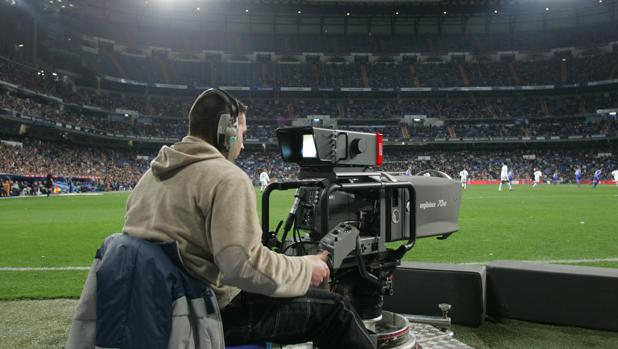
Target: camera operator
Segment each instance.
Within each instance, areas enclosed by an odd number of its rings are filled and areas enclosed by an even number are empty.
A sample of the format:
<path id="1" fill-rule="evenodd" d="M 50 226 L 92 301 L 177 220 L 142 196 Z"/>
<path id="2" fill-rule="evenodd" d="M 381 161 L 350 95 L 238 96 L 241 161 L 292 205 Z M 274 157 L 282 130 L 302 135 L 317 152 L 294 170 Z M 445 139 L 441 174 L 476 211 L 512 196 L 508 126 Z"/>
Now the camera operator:
<path id="1" fill-rule="evenodd" d="M 127 202 L 124 232 L 143 239 L 158 241 L 178 241 L 185 267 L 199 280 L 211 286 L 215 292 L 221 309 L 226 345 L 237 345 L 266 341 L 284 344 L 312 341 L 322 349 L 333 348 L 375 348 L 358 315 L 342 296 L 316 287 L 329 277 L 329 270 L 325 262 L 327 254 L 293 257 L 275 253 L 261 244 L 261 230 L 257 214 L 255 191 L 248 176 L 233 163 L 243 148 L 243 137 L 246 130 L 246 106 L 223 90 L 209 89 L 197 98 L 189 113 L 189 135 L 170 147 L 164 146 L 134 189 Z"/>

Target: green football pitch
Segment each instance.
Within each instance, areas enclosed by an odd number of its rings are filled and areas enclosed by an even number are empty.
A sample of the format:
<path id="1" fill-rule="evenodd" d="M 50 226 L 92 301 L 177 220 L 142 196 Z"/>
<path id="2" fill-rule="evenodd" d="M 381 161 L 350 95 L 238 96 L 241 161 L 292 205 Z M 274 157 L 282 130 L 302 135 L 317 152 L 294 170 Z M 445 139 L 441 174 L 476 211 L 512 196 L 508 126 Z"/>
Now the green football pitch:
<path id="1" fill-rule="evenodd" d="M 66 338 L 74 300 L 16 301 L 24 299 L 78 298 L 95 251 L 104 238 L 111 233 L 121 231 L 127 193 L 110 193 L 102 195 L 66 196 L 7 199 L 0 199 L 0 301 L 0 343 L 0 347 L 15 348 L 61 348 Z M 484 263 L 495 260 L 513 259 L 608 267 L 618 267 L 618 187 L 604 186 L 595 190 L 587 186 L 579 188 L 567 185 L 553 186 L 546 185 L 536 191 L 522 185 L 511 191 L 498 192 L 496 186 L 470 186 L 463 194 L 460 218 L 460 231 L 442 242 L 432 238 L 418 240 L 415 248 L 404 257 L 408 260 L 455 263 Z M 566 349 L 575 348 L 618 348 L 618 333 L 536 324 L 512 320 L 490 320 L 476 330 L 455 325 L 456 336 L 467 344 L 483 349 L 512 348 Z M 292 201 L 292 192 L 274 192 L 271 201 L 271 227 L 286 216 Z M 255 195 L 260 205 L 259 189 Z"/>
<path id="2" fill-rule="evenodd" d="M 612 267 L 618 267 L 618 187 L 605 186 L 595 189 L 565 185 L 553 186 L 547 185 L 535 190 L 522 185 L 511 191 L 498 192 L 495 186 L 470 186 L 464 191 L 460 215 L 460 231 L 443 241 L 432 238 L 420 239 L 415 248 L 405 256 L 405 260 L 455 263 L 480 263 L 505 259 L 550 261 L 560 263 Z M 78 297 L 86 273 L 83 268 L 88 267 L 98 246 L 106 236 L 122 229 L 126 193 L 111 193 L 102 195 L 65 196 L 5 199 L 0 202 L 0 299 Z M 280 218 L 285 218 L 292 202 L 292 191 L 275 191 L 271 198 L 271 229 Z M 259 210 L 261 193 L 255 192 Z"/>

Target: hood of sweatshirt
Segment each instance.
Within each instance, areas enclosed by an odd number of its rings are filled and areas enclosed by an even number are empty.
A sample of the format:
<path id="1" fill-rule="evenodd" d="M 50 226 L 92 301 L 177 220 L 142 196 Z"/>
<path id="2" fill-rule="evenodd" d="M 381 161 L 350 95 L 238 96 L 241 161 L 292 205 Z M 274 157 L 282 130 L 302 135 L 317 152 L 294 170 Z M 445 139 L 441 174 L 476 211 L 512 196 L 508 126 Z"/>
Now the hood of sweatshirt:
<path id="1" fill-rule="evenodd" d="M 179 142 L 169 147 L 164 145 L 160 150 L 156 158 L 151 161 L 151 171 L 155 177 L 160 178 L 169 174 L 172 172 L 196 162 L 219 158 L 224 159 L 223 155 L 212 145 L 199 138 L 191 136 L 186 136 Z"/>

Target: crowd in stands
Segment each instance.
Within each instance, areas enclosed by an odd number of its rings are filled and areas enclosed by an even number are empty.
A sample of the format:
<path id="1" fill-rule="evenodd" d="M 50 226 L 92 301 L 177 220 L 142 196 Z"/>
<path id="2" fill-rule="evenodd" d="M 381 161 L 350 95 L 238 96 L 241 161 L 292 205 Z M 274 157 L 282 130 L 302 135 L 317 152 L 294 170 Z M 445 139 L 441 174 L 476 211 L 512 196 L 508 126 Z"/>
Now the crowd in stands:
<path id="1" fill-rule="evenodd" d="M 193 74 L 178 73 L 178 63 L 170 60 L 160 60 L 158 64 L 152 64 L 151 59 L 110 53 L 122 68 L 122 74 L 118 69 L 118 65 L 111 62 L 109 57 L 94 55 L 89 63 L 94 70 L 106 75 L 120 77 L 125 76 L 131 80 L 155 83 L 175 83 L 199 86 L 205 85 L 240 86 L 258 88 L 275 87 L 352 88 L 366 87 L 380 88 L 441 87 L 550 85 L 559 86 L 605 80 L 616 78 L 615 66 L 618 62 L 618 54 L 596 51 L 592 55 L 565 58 L 561 57 L 553 57 L 546 60 L 497 60 L 493 58 L 482 61 L 468 61 L 464 58 L 459 59 L 435 57 L 430 61 L 358 63 L 342 62 L 319 63 L 287 62 L 249 62 L 241 63 L 219 62 L 207 62 L 211 69 L 203 69 L 204 62 L 184 63 L 186 71 Z M 151 64 L 152 69 L 140 69 Z M 164 70 L 168 74 L 163 74 L 161 66 L 165 66 Z M 172 78 L 167 77 L 171 73 Z"/>
<path id="2" fill-rule="evenodd" d="M 162 136 L 175 137 L 183 134 L 186 127 L 185 119 L 194 97 L 179 97 L 137 94 L 123 94 L 102 90 L 98 91 L 85 88 L 77 88 L 48 73 L 43 76 L 5 61 L 0 61 L 0 79 L 44 94 L 62 98 L 63 104 L 53 99 L 34 100 L 29 97 L 13 93 L 0 96 L 1 107 L 52 121 L 114 133 L 148 136 Z M 598 109 L 615 107 L 618 100 L 618 93 L 611 92 L 594 94 L 540 97 L 470 98 L 342 99 L 250 99 L 243 101 L 250 106 L 249 113 L 252 119 L 270 120 L 271 124 L 279 126 L 289 123 L 291 119 L 313 115 L 327 115 L 339 119 L 399 119 L 406 115 L 424 115 L 428 117 L 448 119 L 485 119 L 489 118 L 516 119 L 574 115 L 594 112 Z M 123 110 L 133 110 L 140 114 L 138 121 L 130 115 L 125 119 L 107 117 L 110 112 L 123 115 Z M 81 106 L 91 106 L 102 109 L 97 111 Z"/>
<path id="3" fill-rule="evenodd" d="M 149 162 L 156 154 L 156 150 L 144 151 L 100 149 L 27 139 L 19 141 L 23 146 L 8 145 L 0 142 L 0 178 L 4 188 L 9 188 L 10 195 L 41 194 L 41 187 L 46 174 L 51 173 L 55 178 L 71 179 L 74 186 L 73 191 L 88 190 L 104 191 L 117 190 L 130 190 L 149 167 Z M 394 172 L 403 172 L 409 168 L 413 174 L 428 169 L 440 170 L 454 177 L 463 169 L 467 169 L 472 180 L 494 180 L 499 178 L 501 164 L 505 161 L 514 172 L 516 179 L 530 179 L 535 168 L 540 169 L 548 178 L 557 171 L 562 182 L 573 182 L 575 169 L 581 167 L 585 178 L 592 177 L 593 172 L 598 169 L 602 169 L 604 178 L 609 179 L 611 171 L 618 167 L 618 159 L 611 149 L 592 149 L 584 148 L 562 149 L 523 149 L 515 148 L 511 150 L 491 151 L 484 150 L 468 151 L 457 151 L 385 150 L 385 163 L 379 170 Z M 257 183 L 261 171 L 266 169 L 273 181 L 286 181 L 296 179 L 299 171 L 298 165 L 281 161 L 279 152 L 267 150 L 245 150 L 236 163 Z"/>
<path id="4" fill-rule="evenodd" d="M 468 99 L 330 99 L 280 99 L 248 99 L 250 124 L 247 138 L 265 141 L 273 137 L 275 128 L 292 124 L 291 120 L 312 115 L 328 115 L 341 121 L 339 128 L 351 128 L 345 125 L 363 126 L 363 130 L 384 133 L 389 140 L 398 141 L 414 138 L 520 137 L 539 136 L 584 136 L 595 134 L 616 135 L 616 121 L 591 121 L 583 117 L 571 117 L 577 115 L 591 114 L 597 109 L 615 107 L 618 100 L 618 93 L 559 97 Z M 61 123 L 96 133 L 179 139 L 187 132 L 187 109 L 191 104 L 191 98 L 152 96 L 148 97 L 155 103 L 140 107 L 139 111 L 145 113 L 150 110 L 155 112 L 138 116 L 113 112 L 117 109 L 94 110 L 71 103 L 61 103 L 55 100 L 12 93 L 0 94 L 0 108 L 22 115 L 33 117 L 50 124 Z M 398 123 L 406 115 L 424 115 L 445 120 L 444 126 L 425 126 L 421 124 L 409 126 L 407 134 L 403 133 Z M 113 102 L 122 99 L 116 94 L 96 93 L 91 90 L 79 89 L 80 93 L 73 95 L 72 101 L 76 102 L 80 96 L 96 96 L 96 101 L 105 101 L 99 107 L 109 107 Z M 165 106 L 165 112 L 153 109 L 155 105 Z M 136 95 L 126 95 L 128 100 L 137 100 Z M 175 108 L 178 112 L 173 117 L 171 113 Z M 127 109 L 127 104 L 117 104 Z M 87 104 L 94 99 L 88 97 Z M 158 117 L 169 112 L 165 117 Z"/>
<path id="5" fill-rule="evenodd" d="M 162 118 L 142 120 L 138 122 L 136 118 L 128 115 L 119 114 L 112 117 L 105 113 L 89 111 L 85 109 L 50 101 L 46 103 L 36 101 L 32 99 L 13 96 L 0 95 L 0 108 L 23 115 L 36 118 L 40 121 L 52 124 L 59 123 L 76 127 L 83 131 L 104 134 L 109 133 L 123 135 L 131 135 L 145 137 L 160 137 L 179 138 L 186 133 L 186 121 L 182 119 L 166 119 Z"/>
<path id="6" fill-rule="evenodd" d="M 21 146 L 11 145 L 0 143 L 0 174 L 3 174 L 3 181 L 8 180 L 8 175 L 15 175 L 23 178 L 15 183 L 23 188 L 18 192 L 22 192 L 24 187 L 29 186 L 28 193 L 37 193 L 36 185 L 50 172 L 54 177 L 71 178 L 91 178 L 92 185 L 99 190 L 116 190 L 132 188 L 149 166 L 148 161 L 139 160 L 137 151 L 100 149 L 26 139 L 20 142 Z"/>
<path id="7" fill-rule="evenodd" d="M 477 123 L 455 124 L 438 127 L 432 126 L 419 126 L 407 127 L 410 140 L 421 139 L 430 140 L 436 138 L 450 139 L 473 138 L 525 137 L 550 137 L 581 136 L 600 135 L 615 136 L 618 125 L 617 121 L 588 122 L 584 119 L 572 118 L 574 119 L 550 120 L 535 120 L 533 123 L 528 120 L 517 120 L 517 122 L 488 124 L 481 122 Z"/>
<path id="8" fill-rule="evenodd" d="M 277 120 L 278 125 L 295 118 L 310 115 L 327 115 L 340 119 L 395 119 L 407 115 L 425 115 L 432 117 L 454 119 L 507 118 L 528 118 L 573 115 L 593 112 L 598 109 L 615 107 L 618 99 L 618 93 L 598 93 L 597 94 L 544 97 L 472 98 L 421 98 L 387 99 L 364 98 L 350 99 L 261 99 L 255 98 L 243 101 L 249 105 L 251 118 Z M 126 93 L 122 94 L 109 91 L 78 88 L 69 81 L 49 73 L 44 74 L 4 60 L 0 60 L 0 79 L 44 94 L 61 98 L 63 103 L 47 101 L 48 107 L 20 101 L 3 100 L 3 106 L 30 110 L 30 114 L 43 112 L 52 120 L 88 128 L 102 128 L 117 134 L 113 124 L 101 125 L 101 113 L 95 116 L 94 111 L 76 107 L 85 105 L 100 108 L 104 111 L 124 114 L 123 110 L 131 110 L 152 118 L 147 122 L 139 122 L 143 127 L 132 129 L 126 125 L 133 122 L 119 123 L 124 128 L 129 128 L 129 134 L 154 136 L 162 136 L 156 129 L 161 128 L 168 132 L 173 131 L 166 122 L 161 122 L 159 118 L 183 119 L 187 114 L 194 97 L 179 97 Z M 617 72 L 618 57 L 611 56 L 611 61 L 600 64 L 588 62 L 584 70 L 590 75 L 596 69 L 610 69 Z M 393 74 L 392 80 L 385 71 L 374 74 L 390 82 L 402 76 L 398 71 Z M 332 70 L 333 74 L 349 75 L 344 68 L 336 66 Z M 525 69 L 532 76 L 541 76 L 541 72 Z M 438 76 L 433 71 L 429 76 Z M 544 67 L 539 71 L 548 71 Z"/>

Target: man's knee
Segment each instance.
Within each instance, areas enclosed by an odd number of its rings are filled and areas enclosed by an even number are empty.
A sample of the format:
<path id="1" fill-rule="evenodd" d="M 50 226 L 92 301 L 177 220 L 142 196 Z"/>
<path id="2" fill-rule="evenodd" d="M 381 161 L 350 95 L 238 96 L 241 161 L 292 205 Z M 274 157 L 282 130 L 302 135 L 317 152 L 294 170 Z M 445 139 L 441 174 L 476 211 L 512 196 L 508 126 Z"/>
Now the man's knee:
<path id="1" fill-rule="evenodd" d="M 346 318 L 351 315 L 353 316 L 357 316 L 353 307 L 349 301 L 343 296 L 337 293 L 319 289 L 310 289 L 307 296 L 316 307 L 316 312 L 312 314 L 312 315 L 322 319 L 322 321 L 331 317 L 339 319 L 342 317 Z"/>

